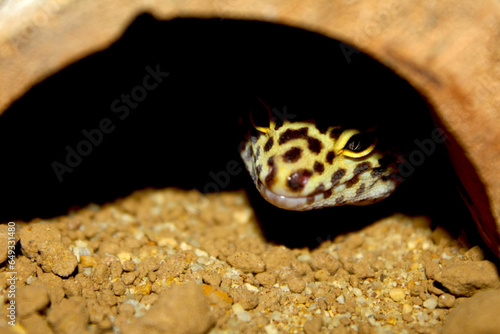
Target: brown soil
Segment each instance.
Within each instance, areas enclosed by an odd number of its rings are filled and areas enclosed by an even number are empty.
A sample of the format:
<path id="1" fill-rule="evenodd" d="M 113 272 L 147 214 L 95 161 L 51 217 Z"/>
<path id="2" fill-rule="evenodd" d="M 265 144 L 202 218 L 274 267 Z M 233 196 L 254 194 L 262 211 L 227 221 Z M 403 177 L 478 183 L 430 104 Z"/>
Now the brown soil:
<path id="1" fill-rule="evenodd" d="M 464 248 L 442 229 L 432 231 L 426 218 L 396 215 L 374 223 L 359 231 L 324 242 L 316 249 L 291 249 L 266 242 L 260 232 L 252 210 L 242 192 L 205 195 L 195 192 L 167 189 L 142 191 L 105 206 L 92 205 L 63 217 L 26 223 L 16 222 L 16 237 L 19 241 L 14 267 L 9 266 L 7 252 L 0 253 L 0 260 L 4 263 L 0 276 L 4 305 L 0 319 L 0 328 L 9 333 L 224 333 L 456 333 L 457 328 L 468 333 L 482 332 L 500 330 L 499 318 L 500 292 L 476 293 L 482 290 L 500 288 L 500 280 L 495 266 L 485 259 L 479 247 Z M 8 324 L 9 287 L 12 268 L 17 272 L 15 289 L 16 329 Z M 2 243 L 7 240 L 9 229 L 5 224 L 0 231 Z M 8 244 L 0 244 L 6 250 Z"/>

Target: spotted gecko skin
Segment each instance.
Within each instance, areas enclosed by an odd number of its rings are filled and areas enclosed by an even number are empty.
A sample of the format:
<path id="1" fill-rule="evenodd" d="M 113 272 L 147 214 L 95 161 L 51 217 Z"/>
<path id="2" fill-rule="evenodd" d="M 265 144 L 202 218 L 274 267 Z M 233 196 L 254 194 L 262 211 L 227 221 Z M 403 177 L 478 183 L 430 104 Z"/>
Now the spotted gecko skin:
<path id="1" fill-rule="evenodd" d="M 283 209 L 303 211 L 325 207 L 344 205 L 366 205 L 380 201 L 392 194 L 401 181 L 396 175 L 398 169 L 397 158 L 394 153 L 382 151 L 377 147 L 377 138 L 374 131 L 363 132 L 356 129 L 333 126 L 320 130 L 314 122 L 297 121 L 293 122 L 286 120 L 280 124 L 271 121 L 268 127 L 255 127 L 248 134 L 241 151 L 243 161 L 261 195 L 269 202 Z"/>

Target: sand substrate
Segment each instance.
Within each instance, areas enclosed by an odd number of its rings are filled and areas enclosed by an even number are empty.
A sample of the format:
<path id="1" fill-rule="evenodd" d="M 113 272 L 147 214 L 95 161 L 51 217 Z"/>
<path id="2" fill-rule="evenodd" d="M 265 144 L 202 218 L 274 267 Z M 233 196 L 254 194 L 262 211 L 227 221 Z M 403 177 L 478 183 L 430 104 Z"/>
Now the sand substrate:
<path id="1" fill-rule="evenodd" d="M 431 230 L 426 218 L 397 215 L 383 219 L 357 232 L 339 236 L 332 241 L 324 241 L 317 249 L 291 249 L 267 242 L 262 236 L 252 210 L 242 192 L 205 195 L 192 191 L 167 189 L 136 192 L 127 198 L 102 206 L 92 205 L 64 216 L 48 220 L 35 220 L 28 223 L 16 222 L 16 254 L 9 259 L 7 252 L 8 225 L 1 225 L 2 270 L 0 274 L 3 304 L 0 328 L 4 333 L 115 333 L 134 334 L 157 333 L 440 333 L 500 333 L 500 281 L 495 264 L 485 260 L 481 248 L 463 248 L 442 229 Z M 9 319 L 11 300 L 15 301 L 15 327 L 9 325 Z M 14 286 L 9 277 L 17 277 Z"/>

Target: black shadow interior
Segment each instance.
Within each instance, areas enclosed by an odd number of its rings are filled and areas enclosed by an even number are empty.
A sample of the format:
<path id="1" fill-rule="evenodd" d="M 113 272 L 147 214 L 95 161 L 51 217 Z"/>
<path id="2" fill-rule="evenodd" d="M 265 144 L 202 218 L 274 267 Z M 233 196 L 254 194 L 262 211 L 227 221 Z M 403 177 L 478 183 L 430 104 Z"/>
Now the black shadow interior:
<path id="1" fill-rule="evenodd" d="M 433 128 L 429 107 L 424 99 L 407 83 L 377 61 L 341 42 L 304 30 L 261 22 L 212 19 L 177 19 L 170 21 L 158 21 L 145 14 L 138 17 L 119 40 L 107 49 L 80 60 L 35 86 L 0 117 L 1 197 L 0 221 L 21 220 L 65 214 L 69 209 L 93 203 L 104 203 L 126 195 L 137 189 L 173 186 L 204 191 L 224 191 L 245 188 L 258 215 L 264 234 L 269 240 L 289 246 L 313 246 L 340 233 L 358 229 L 378 218 L 397 212 L 430 216 L 436 224 L 460 225 L 464 222 L 472 224 L 468 212 L 456 191 L 454 173 L 446 157 L 444 145 L 439 145 L 390 198 L 378 204 L 362 207 L 338 207 L 306 212 L 290 212 L 278 209 L 267 203 L 259 196 L 243 167 L 238 150 L 242 135 L 238 120 L 260 96 L 271 107 L 291 113 L 311 113 L 319 116 L 376 118 L 404 144 L 413 145 L 416 138 L 428 138 Z M 225 175 L 229 167 L 233 174 Z"/>

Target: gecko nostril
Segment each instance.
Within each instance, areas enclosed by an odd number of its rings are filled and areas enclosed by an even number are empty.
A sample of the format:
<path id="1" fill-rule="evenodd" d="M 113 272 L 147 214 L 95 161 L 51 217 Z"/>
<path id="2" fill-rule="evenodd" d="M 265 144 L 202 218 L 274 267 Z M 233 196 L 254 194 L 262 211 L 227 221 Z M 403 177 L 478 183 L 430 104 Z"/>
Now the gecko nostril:
<path id="1" fill-rule="evenodd" d="M 309 170 L 305 169 L 301 169 L 297 171 L 288 176 L 287 181 L 287 185 L 292 191 L 297 192 L 302 190 L 306 185 L 309 179 L 313 173 Z"/>

